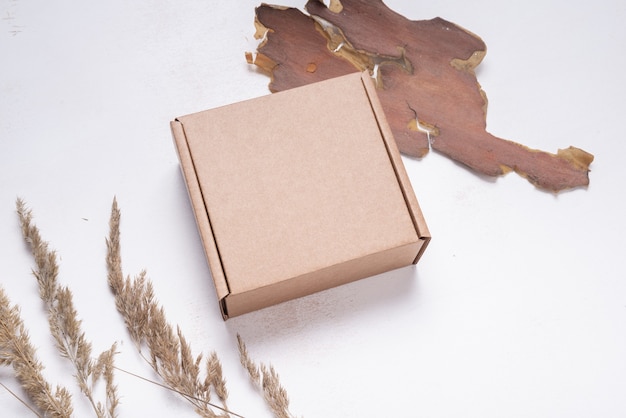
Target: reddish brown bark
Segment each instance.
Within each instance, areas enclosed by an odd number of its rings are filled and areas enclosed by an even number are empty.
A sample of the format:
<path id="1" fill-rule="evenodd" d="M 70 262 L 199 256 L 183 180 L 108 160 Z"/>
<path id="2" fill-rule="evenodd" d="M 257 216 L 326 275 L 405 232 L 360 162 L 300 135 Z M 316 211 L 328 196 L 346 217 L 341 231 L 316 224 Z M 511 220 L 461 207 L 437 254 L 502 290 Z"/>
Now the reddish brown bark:
<path id="1" fill-rule="evenodd" d="M 578 148 L 570 147 L 555 154 L 531 149 L 513 142 L 495 137 L 486 131 L 486 98 L 477 81 L 474 70 L 485 55 L 486 46 L 479 37 L 443 19 L 412 21 L 386 7 L 380 0 L 349 0 L 331 1 L 331 10 L 318 0 L 309 0 L 306 6 L 309 16 L 296 9 L 262 5 L 256 9 L 257 35 L 267 37 L 258 48 L 256 56 L 248 55 L 248 59 L 271 74 L 270 90 L 275 92 L 357 71 L 369 70 L 377 82 L 379 97 L 399 148 L 407 156 L 422 157 L 432 148 L 478 172 L 491 176 L 497 176 L 513 170 L 540 188 L 557 192 L 565 189 L 589 185 L 588 170 L 594 156 Z"/>

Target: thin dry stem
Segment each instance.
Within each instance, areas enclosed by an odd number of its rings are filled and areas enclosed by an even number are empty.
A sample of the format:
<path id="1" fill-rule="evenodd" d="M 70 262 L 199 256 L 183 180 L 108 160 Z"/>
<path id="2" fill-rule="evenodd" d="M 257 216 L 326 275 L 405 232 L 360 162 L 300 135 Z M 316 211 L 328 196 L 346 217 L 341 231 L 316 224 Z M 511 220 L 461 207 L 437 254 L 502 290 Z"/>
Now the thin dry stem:
<path id="1" fill-rule="evenodd" d="M 59 285 L 58 280 L 58 266 L 56 253 L 49 249 L 49 244 L 42 239 L 39 231 L 32 221 L 32 214 L 23 201 L 18 199 L 16 205 L 23 234 L 26 241 L 30 246 L 35 261 L 36 267 L 34 274 L 39 285 L 40 295 L 47 309 L 50 331 L 56 342 L 57 347 L 61 355 L 66 358 L 74 365 L 76 372 L 75 376 L 80 390 L 86 397 L 99 418 L 112 418 L 117 416 L 116 409 L 118 404 L 116 387 L 113 382 L 113 376 L 105 374 L 106 396 L 106 409 L 101 402 L 96 401 L 94 395 L 94 385 L 98 379 L 90 376 L 96 368 L 96 363 L 92 358 L 92 347 L 81 330 L 81 322 L 74 307 L 72 292 L 66 287 Z M 108 366 L 104 363 L 99 366 L 103 369 L 113 370 L 113 351 L 109 350 L 101 355 L 102 362 L 110 362 Z"/>
<path id="2" fill-rule="evenodd" d="M 121 368 L 115 367 L 115 369 L 122 372 L 139 379 L 167 390 L 177 393 L 186 398 L 190 396 L 186 394 L 179 392 L 164 384 L 147 378 Z M 212 405 L 216 408 L 224 412 L 236 417 L 240 418 L 244 418 L 243 416 L 216 405 Z M 200 398 L 196 400 L 201 401 Z"/>
<path id="3" fill-rule="evenodd" d="M 26 401 L 21 398 L 14 392 L 4 384 L 0 382 L 0 386 L 3 388 L 16 399 L 23 405 L 31 411 L 35 415 L 40 418 L 42 418 L 42 416 L 39 412 L 29 405 Z"/>
<path id="4" fill-rule="evenodd" d="M 73 411 L 71 395 L 65 388 L 58 386 L 53 391 L 50 385 L 43 376 L 42 372 L 44 368 L 36 355 L 36 350 L 30 342 L 30 338 L 22 320 L 17 306 L 10 306 L 10 302 L 3 289 L 0 287 L 0 365 L 12 365 L 16 377 L 24 390 L 37 408 L 41 411 L 42 415 L 57 418 L 69 418 Z"/>

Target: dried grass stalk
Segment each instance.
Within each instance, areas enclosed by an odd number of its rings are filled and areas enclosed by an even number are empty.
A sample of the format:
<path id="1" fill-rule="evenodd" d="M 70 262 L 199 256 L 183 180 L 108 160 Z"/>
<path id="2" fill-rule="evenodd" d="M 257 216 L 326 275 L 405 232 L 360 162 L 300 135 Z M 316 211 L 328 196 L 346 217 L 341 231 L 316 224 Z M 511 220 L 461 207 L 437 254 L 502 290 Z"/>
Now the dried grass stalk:
<path id="1" fill-rule="evenodd" d="M 73 409 L 71 395 L 65 388 L 57 385 L 54 391 L 43 376 L 42 372 L 44 368 L 36 355 L 36 351 L 30 340 L 29 335 L 22 321 L 18 307 L 10 305 L 9 299 L 5 293 L 4 289 L 0 287 L 0 365 L 9 365 L 13 367 L 17 379 L 28 396 L 43 415 L 58 418 L 67 418 L 71 416 Z"/>
<path id="2" fill-rule="evenodd" d="M 143 271 L 133 279 L 123 276 L 121 264 L 120 237 L 120 220 L 121 214 L 115 199 L 112 205 L 109 236 L 107 240 L 107 261 L 109 285 L 114 295 L 117 309 L 123 318 L 130 336 L 140 353 L 169 389 L 180 394 L 193 405 L 199 415 L 205 417 L 228 417 L 235 414 L 228 411 L 226 406 L 227 392 L 220 362 L 214 352 L 206 360 L 206 366 L 201 373 L 202 354 L 194 357 L 190 345 L 179 328 L 175 328 L 167 321 L 164 310 L 156 300 L 152 284 L 146 277 L 147 272 Z M 222 405 L 221 407 L 211 401 L 211 393 L 216 393 Z M 144 354 L 144 348 L 148 349 L 148 354 Z"/>
<path id="3" fill-rule="evenodd" d="M 247 348 L 240 335 L 237 335 L 238 345 L 240 356 L 240 361 L 242 365 L 247 371 L 251 380 L 257 388 L 261 389 L 266 402 L 277 418 L 293 418 L 293 416 L 289 411 L 289 399 L 286 391 L 279 381 L 279 377 L 272 365 L 268 366 L 262 363 L 258 366 L 250 357 Z"/>
<path id="4" fill-rule="evenodd" d="M 23 235 L 26 241 L 30 246 L 35 261 L 36 267 L 33 272 L 39 285 L 40 295 L 46 307 L 48 314 L 48 320 L 51 334 L 54 338 L 60 354 L 72 363 L 76 371 L 75 375 L 79 388 L 89 401 L 98 418 L 111 418 L 117 416 L 116 409 L 119 403 L 117 392 L 113 377 L 115 344 L 108 350 L 102 353 L 96 361 L 92 357 L 92 346 L 81 330 L 81 322 L 74 307 L 72 292 L 67 287 L 61 286 L 58 282 L 58 266 L 56 254 L 42 238 L 38 229 L 32 221 L 32 214 L 23 201 L 19 198 L 16 204 Z M 94 387 L 102 376 L 106 387 L 106 399 L 104 403 L 96 400 L 94 394 Z"/>
<path id="5" fill-rule="evenodd" d="M 111 213 L 107 252 L 108 283 L 115 297 L 116 308 L 123 318 L 132 341 L 140 353 L 164 383 L 152 382 L 179 394 L 193 405 L 199 416 L 211 418 L 243 417 L 227 409 L 226 402 L 228 394 L 221 364 L 215 351 L 205 359 L 202 354 L 194 356 L 190 345 L 180 329 L 169 324 L 163 309 L 156 300 L 153 287 L 144 270 L 133 279 L 122 275 L 120 251 L 120 212 L 114 199 Z M 32 213 L 19 198 L 16 205 L 24 238 L 32 250 L 36 266 L 33 272 L 38 282 L 40 295 L 47 309 L 50 330 L 61 356 L 68 358 L 75 367 L 77 383 L 98 417 L 111 418 L 116 417 L 119 401 L 113 375 L 116 344 L 95 359 L 91 357 L 92 348 L 81 329 L 81 324 L 74 306 L 72 293 L 69 288 L 58 285 L 58 266 L 56 255 L 42 239 L 38 229 L 32 222 Z M 59 386 L 53 391 L 42 375 L 43 366 L 37 359 L 17 306 L 13 307 L 0 286 L 0 364 L 13 366 L 17 378 L 36 407 L 46 416 L 62 418 L 70 417 L 73 411 L 71 394 L 64 388 Z M 288 410 L 289 400 L 273 367 L 261 364 L 260 368 L 251 360 L 242 339 L 238 334 L 240 357 L 253 382 L 262 390 L 265 399 L 277 418 L 293 418 Z M 95 385 L 100 379 L 105 382 L 105 402 L 96 401 L 93 394 Z M 211 402 L 212 393 L 216 395 L 223 406 Z"/>

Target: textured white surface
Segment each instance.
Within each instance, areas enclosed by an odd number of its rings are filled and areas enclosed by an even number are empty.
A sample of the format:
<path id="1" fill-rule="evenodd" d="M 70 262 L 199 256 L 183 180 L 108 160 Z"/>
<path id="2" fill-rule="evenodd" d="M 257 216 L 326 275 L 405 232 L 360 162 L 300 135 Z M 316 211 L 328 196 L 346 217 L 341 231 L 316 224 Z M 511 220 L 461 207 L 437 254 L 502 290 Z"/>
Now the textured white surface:
<path id="1" fill-rule="evenodd" d="M 626 246 L 623 186 L 626 177 L 619 159 L 624 153 L 626 3 L 619 1 L 489 1 L 387 2 L 393 9 L 415 20 L 442 16 L 483 37 L 489 52 L 476 73 L 490 100 L 488 129 L 496 135 L 549 151 L 574 145 L 595 153 L 590 188 L 554 195 L 538 191 L 514 173 L 496 181 L 479 177 L 434 152 L 420 161 L 404 160 L 434 239 L 419 265 L 222 322 L 167 123 L 174 117 L 266 94 L 268 78 L 246 65 L 243 52 L 254 50 L 254 2 L 167 1 L 97 2 L 0 0 L 0 282 L 14 303 L 18 303 L 51 380 L 74 388 L 69 366 L 54 352 L 31 269 L 33 262 L 21 237 L 13 207 L 17 196 L 26 199 L 44 236 L 60 254 L 61 282 L 71 287 L 84 329 L 98 353 L 119 341 L 118 366 L 152 378 L 127 337 L 106 284 L 105 239 L 112 196 L 117 196 L 122 212 L 122 241 L 125 272 L 133 275 L 146 267 L 170 320 L 180 325 L 196 352 L 215 349 L 221 357 L 230 388 L 230 408 L 247 417 L 271 416 L 238 364 L 235 335 L 241 333 L 255 359 L 275 364 L 290 395 L 293 413 L 307 417 L 417 416 L 422 417 L 620 417 L 626 414 L 626 283 L 622 259 Z M 120 416 L 195 416 L 192 410 L 174 395 L 130 376 L 119 374 Z M 2 416 L 26 416 L 29 412 L 4 390 L 0 390 Z M 9 368 L 0 368 L 0 381 L 20 393 Z M 90 416 L 85 401 L 76 395 L 77 416 Z M 302 7 L 304 0 L 281 3 Z"/>

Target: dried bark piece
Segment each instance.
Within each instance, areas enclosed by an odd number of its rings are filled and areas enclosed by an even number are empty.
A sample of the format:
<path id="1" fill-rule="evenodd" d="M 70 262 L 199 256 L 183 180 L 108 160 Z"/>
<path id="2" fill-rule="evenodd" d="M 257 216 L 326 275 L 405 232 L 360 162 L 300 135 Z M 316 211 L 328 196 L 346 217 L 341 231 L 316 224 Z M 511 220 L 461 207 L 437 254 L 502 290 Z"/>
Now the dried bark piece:
<path id="1" fill-rule="evenodd" d="M 306 6 L 309 16 L 296 9 L 264 5 L 256 9 L 256 37 L 266 37 L 258 47 L 256 56 L 247 53 L 247 60 L 270 73 L 270 91 L 275 92 L 357 71 L 369 70 L 377 82 L 379 97 L 399 147 L 404 154 L 421 158 L 432 148 L 478 172 L 491 176 L 498 176 L 514 170 L 540 188 L 556 192 L 589 184 L 588 174 L 593 155 L 572 146 L 555 154 L 531 149 L 517 143 L 495 137 L 486 131 L 486 117 L 487 99 L 476 78 L 474 70 L 486 54 L 486 46 L 479 37 L 443 19 L 412 21 L 389 9 L 381 0 L 331 0 L 328 7 L 318 0 L 309 0 Z"/>

